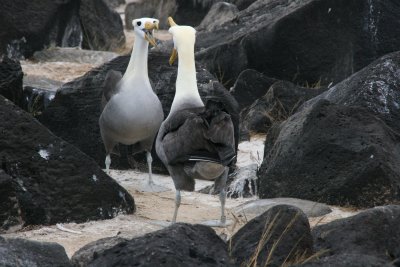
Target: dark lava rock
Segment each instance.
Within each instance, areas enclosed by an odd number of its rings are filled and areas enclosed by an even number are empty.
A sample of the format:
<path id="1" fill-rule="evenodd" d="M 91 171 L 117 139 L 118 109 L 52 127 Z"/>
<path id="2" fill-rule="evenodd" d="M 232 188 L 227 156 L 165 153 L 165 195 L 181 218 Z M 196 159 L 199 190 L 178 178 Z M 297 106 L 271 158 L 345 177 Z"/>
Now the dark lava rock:
<path id="1" fill-rule="evenodd" d="M 86 245 L 81 248 L 76 252 L 74 254 L 71 259 L 71 262 L 76 266 L 82 267 L 87 266 L 91 262 L 97 258 L 99 254 L 101 254 L 105 251 L 123 242 L 127 241 L 126 239 L 119 237 L 106 237 L 108 238 L 103 238 L 90 243 Z"/>
<path id="2" fill-rule="evenodd" d="M 207 14 L 203 19 L 200 24 L 197 28 L 197 30 L 203 30 L 212 31 L 220 27 L 222 24 L 231 19 L 239 12 L 238 8 L 233 4 L 226 2 L 218 2 L 211 6 L 210 10 Z"/>
<path id="3" fill-rule="evenodd" d="M 321 100 L 297 112 L 279 126 L 272 127 L 268 134 L 265 149 L 265 156 L 259 172 L 259 194 L 260 198 L 285 197 L 291 197 L 316 201 L 336 205 L 353 205 L 359 207 L 371 207 L 387 203 L 400 202 L 400 168 L 397 164 L 400 160 L 400 148 L 398 144 L 400 136 L 365 108 L 336 105 L 325 100 Z"/>
<path id="4" fill-rule="evenodd" d="M 16 195 L 24 225 L 53 224 L 61 222 L 84 222 L 88 220 L 106 219 L 111 218 L 120 213 L 132 213 L 135 208 L 133 199 L 126 190 L 102 171 L 94 161 L 75 147 L 55 136 L 29 114 L 19 108 L 6 99 L 0 96 L 0 152 L 0 165 L 2 170 L 12 178 L 12 187 L 8 187 L 16 193 L 8 192 L 10 196 Z"/>
<path id="5" fill-rule="evenodd" d="M 122 21 L 119 14 L 115 11 L 111 10 L 103 0 L 80 0 L 79 13 L 81 24 L 82 25 L 83 39 L 82 47 L 88 49 L 106 51 L 116 51 L 124 47 L 125 43 L 125 38 Z"/>
<path id="6" fill-rule="evenodd" d="M 234 2 L 235 4 L 239 10 L 243 10 L 247 8 L 252 4 L 258 0 L 235 0 Z"/>
<path id="7" fill-rule="evenodd" d="M 5 173 L 0 169 L 0 233 L 5 232 L 12 232 L 21 229 L 23 225 L 23 221 L 21 216 L 21 212 L 19 202 L 15 190 L 18 186 L 18 184 L 14 183 L 12 178 Z"/>
<path id="8" fill-rule="evenodd" d="M 349 106 L 360 106 L 365 108 L 385 122 L 389 126 L 400 134 L 400 52 L 395 52 L 382 57 L 368 66 L 314 99 L 306 103 L 310 105 L 321 99 L 325 99 L 337 104 Z"/>
<path id="9" fill-rule="evenodd" d="M 176 23 L 183 25 L 188 25 L 194 27 L 198 26 L 214 4 L 219 2 L 223 2 L 223 0 L 196 0 L 192 1 L 182 0 L 176 0 L 177 8 L 176 12 L 173 17 Z"/>
<path id="10" fill-rule="evenodd" d="M 240 265 L 253 266 L 257 261 L 257 266 L 281 266 L 291 262 L 301 255 L 306 256 L 312 255 L 313 247 L 313 242 L 307 217 L 301 210 L 295 207 L 287 205 L 277 205 L 261 215 L 253 219 L 240 229 L 231 239 L 231 255 L 236 259 L 236 263 Z"/>
<path id="11" fill-rule="evenodd" d="M 285 120 L 297 111 L 300 106 L 306 101 L 324 92 L 327 89 L 320 88 L 316 89 L 297 86 L 287 81 L 280 81 L 273 84 L 265 95 L 257 100 L 252 104 L 241 111 L 240 116 L 241 121 L 240 128 L 240 134 L 243 140 L 251 133 L 267 133 L 272 124 L 277 122 L 281 122 Z"/>
<path id="12" fill-rule="evenodd" d="M 314 83 L 320 82 L 324 85 L 334 84 L 341 81 L 383 55 L 397 50 L 400 45 L 400 21 L 397 16 L 400 12 L 400 7 L 397 0 L 380 1 L 376 0 L 305 0 L 301 1 L 283 0 L 274 1 L 266 0 L 258 0 L 229 21 L 220 26 L 217 30 L 210 32 L 206 31 L 198 32 L 198 37 L 196 58 L 206 64 L 207 69 L 216 75 L 223 74 L 226 82 L 232 84 L 241 71 L 250 68 L 255 69 L 270 77 L 291 81 L 297 84 Z M 193 1 L 184 1 L 190 3 Z"/>
<path id="13" fill-rule="evenodd" d="M 37 88 L 29 86 L 25 86 L 24 89 L 24 96 L 22 100 L 22 108 L 33 116 L 35 117 L 40 115 L 50 103 L 51 99 L 53 99 L 55 95 L 55 91 L 50 91 L 46 89 Z"/>
<path id="14" fill-rule="evenodd" d="M 255 70 L 248 69 L 241 72 L 234 85 L 230 91 L 231 93 L 239 103 L 241 109 L 242 109 L 250 105 L 255 101 L 265 95 L 268 91 L 271 85 L 278 81 L 277 79 L 270 78 Z"/>
<path id="15" fill-rule="evenodd" d="M 316 251 L 327 250 L 327 255 L 339 255 L 349 253 L 367 255 L 379 258 L 390 262 L 400 257 L 400 230 L 399 226 L 400 214 L 400 206 L 390 205 L 392 206 L 383 206 L 370 209 L 351 217 L 337 220 L 327 224 L 314 227 L 312 233 L 314 237 L 314 243 Z"/>
<path id="16" fill-rule="evenodd" d="M 144 1 L 133 2 L 128 4 L 125 9 L 125 27 L 128 29 L 133 29 L 132 20 L 143 17 L 148 17 L 155 18 L 159 19 L 159 23 L 160 28 L 165 29 L 169 28 L 169 25 L 167 21 L 168 16 L 172 16 L 176 11 L 177 6 L 176 4 L 176 0 L 165 0 L 161 1 L 157 0 L 148 0 Z"/>
<path id="17" fill-rule="evenodd" d="M 99 165 L 104 166 L 105 154 L 104 147 L 100 135 L 98 123 L 98 119 L 100 115 L 100 105 L 102 93 L 102 85 L 108 71 L 112 69 L 124 73 L 129 60 L 129 56 L 123 56 L 117 58 L 106 64 L 89 72 L 82 77 L 66 84 L 58 91 L 54 99 L 39 118 L 41 122 L 53 132 L 68 142 L 73 144 L 95 160 Z M 177 73 L 177 65 L 170 66 L 168 62 L 169 58 L 169 53 L 150 52 L 148 65 L 149 67 L 149 76 L 155 90 L 162 104 L 165 116 L 169 114 L 170 107 L 175 93 L 175 85 Z M 211 98 L 217 98 L 222 99 L 226 103 L 225 107 L 234 122 L 236 141 L 238 141 L 239 123 L 238 104 L 226 89 L 220 84 L 216 80 L 212 75 L 203 68 L 197 64 L 197 79 L 199 91 L 204 101 Z M 127 155 L 131 153 L 130 147 L 120 145 L 120 151 L 122 155 L 120 158 L 112 157 L 112 168 L 128 168 L 130 159 Z M 167 173 L 166 169 L 153 150 L 153 171 L 158 172 Z M 147 171 L 147 165 L 143 152 L 134 157 L 140 169 Z"/>
<path id="18" fill-rule="evenodd" d="M 134 239 L 122 242 L 112 248 L 99 253 L 93 261 L 88 266 L 160 266 L 231 266 L 227 246 L 216 234 L 210 227 L 199 225 L 191 225 L 178 223 L 162 230 L 150 233 Z"/>
<path id="19" fill-rule="evenodd" d="M 24 0 L 3 0 L 1 4 L 0 13 L 0 54 L 7 54 L 11 57 L 17 58 L 24 57 L 30 57 L 34 51 L 38 51 L 51 44 L 58 46 L 80 46 L 82 33 L 78 15 L 79 1 L 75 0 L 65 0 L 61 1 L 45 0 L 38 1 Z"/>
<path id="20" fill-rule="evenodd" d="M 125 4 L 126 3 L 125 0 L 104 0 L 105 3 L 112 9 L 113 9 L 120 6 L 121 5 Z"/>
<path id="21" fill-rule="evenodd" d="M 19 62 L 15 60 L 11 59 L 5 56 L 0 63 L 0 95 L 4 96 L 13 102 L 17 105 L 22 105 L 23 86 L 22 88 L 23 80 L 23 74 L 21 66 Z"/>
<path id="22" fill-rule="evenodd" d="M 23 239 L 7 239 L 0 237 L 0 266 L 33 266 L 50 267 L 55 266 L 64 267 L 68 267 L 72 266 L 66 253 L 64 248 L 60 245 L 56 243 L 31 241 Z"/>
<path id="23" fill-rule="evenodd" d="M 387 267 L 394 266 L 386 261 L 369 255 L 355 254 L 339 254 L 320 259 L 307 262 L 303 264 L 289 265 L 292 267 L 350 267 L 348 266 L 355 267 Z"/>

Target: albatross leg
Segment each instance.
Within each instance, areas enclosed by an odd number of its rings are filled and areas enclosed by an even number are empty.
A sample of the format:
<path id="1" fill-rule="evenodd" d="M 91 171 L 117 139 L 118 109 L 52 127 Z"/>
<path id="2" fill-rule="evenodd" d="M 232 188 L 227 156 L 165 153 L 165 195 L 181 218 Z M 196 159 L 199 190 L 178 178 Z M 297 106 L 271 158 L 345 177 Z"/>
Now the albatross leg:
<path id="1" fill-rule="evenodd" d="M 143 192 L 161 192 L 170 191 L 171 189 L 161 185 L 154 183 L 152 175 L 152 164 L 153 158 L 152 160 L 151 152 L 147 150 L 146 152 L 146 156 L 148 167 L 148 179 L 146 182 L 142 183 L 140 190 Z"/>
<path id="2" fill-rule="evenodd" d="M 111 159 L 110 154 L 107 154 L 106 158 L 105 159 L 106 173 L 109 174 L 110 174 L 110 170 L 109 167 L 110 169 Z"/>
<path id="3" fill-rule="evenodd" d="M 181 195 L 180 190 L 176 190 L 175 203 L 175 209 L 172 221 L 172 223 L 176 223 L 176 220 L 179 207 L 181 203 Z"/>
<path id="4" fill-rule="evenodd" d="M 211 227 L 226 227 L 228 226 L 233 222 L 229 219 L 227 223 L 225 212 L 226 194 L 226 183 L 229 171 L 229 167 L 225 167 L 225 169 L 221 176 L 216 179 L 214 186 L 214 190 L 219 190 L 219 198 L 221 206 L 221 215 L 220 220 L 211 220 L 204 222 L 200 223 Z"/>
<path id="5" fill-rule="evenodd" d="M 148 166 L 149 178 L 148 183 L 150 186 L 154 185 L 154 182 L 152 178 L 152 164 L 153 158 L 152 160 L 151 152 L 147 151 L 146 153 L 146 157 Z"/>
<path id="6" fill-rule="evenodd" d="M 221 190 L 219 194 L 219 197 L 221 205 L 221 217 L 220 221 L 221 225 L 222 226 L 226 224 L 225 207 L 226 197 L 226 193 L 225 188 Z"/>

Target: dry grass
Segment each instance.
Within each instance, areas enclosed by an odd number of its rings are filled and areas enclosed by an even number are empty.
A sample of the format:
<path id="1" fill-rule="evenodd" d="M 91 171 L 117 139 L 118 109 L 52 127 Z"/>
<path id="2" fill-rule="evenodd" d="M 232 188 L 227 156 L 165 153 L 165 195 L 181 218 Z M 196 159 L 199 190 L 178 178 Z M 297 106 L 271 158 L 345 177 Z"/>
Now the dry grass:
<path id="1" fill-rule="evenodd" d="M 283 237 L 287 234 L 294 224 L 300 215 L 300 213 L 296 213 L 286 226 L 278 238 L 273 243 L 271 248 L 268 252 L 267 258 L 263 265 L 257 261 L 264 247 L 271 238 L 276 229 L 278 220 L 280 216 L 280 211 L 274 217 L 270 223 L 266 222 L 262 234 L 253 254 L 247 262 L 243 262 L 240 266 L 245 267 L 257 267 L 262 266 L 267 267 L 272 263 L 273 255 L 276 250 L 278 246 L 282 241 Z M 295 264 L 303 264 L 313 260 L 319 258 L 328 252 L 328 250 L 322 250 L 312 254 L 313 255 L 308 255 L 307 251 L 300 252 L 299 250 L 296 250 L 303 237 L 301 237 L 294 245 L 291 250 L 286 257 L 284 261 L 280 266 L 285 267 Z M 231 254 L 232 248 L 231 239 L 228 245 L 230 254 Z"/>

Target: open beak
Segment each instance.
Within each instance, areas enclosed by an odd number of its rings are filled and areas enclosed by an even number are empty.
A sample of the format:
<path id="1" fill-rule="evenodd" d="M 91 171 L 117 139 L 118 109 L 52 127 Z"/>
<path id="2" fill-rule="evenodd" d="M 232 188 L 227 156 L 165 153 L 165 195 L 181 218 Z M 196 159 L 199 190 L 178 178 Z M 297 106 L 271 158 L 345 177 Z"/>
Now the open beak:
<path id="1" fill-rule="evenodd" d="M 144 31 L 145 35 L 145 40 L 147 40 L 153 47 L 157 47 L 156 41 L 153 35 L 153 30 L 159 28 L 158 23 L 159 22 L 154 23 L 146 22 Z"/>
<path id="2" fill-rule="evenodd" d="M 173 48 L 169 61 L 169 65 L 170 63 L 171 67 L 178 56 L 178 53 L 176 48 Z"/>

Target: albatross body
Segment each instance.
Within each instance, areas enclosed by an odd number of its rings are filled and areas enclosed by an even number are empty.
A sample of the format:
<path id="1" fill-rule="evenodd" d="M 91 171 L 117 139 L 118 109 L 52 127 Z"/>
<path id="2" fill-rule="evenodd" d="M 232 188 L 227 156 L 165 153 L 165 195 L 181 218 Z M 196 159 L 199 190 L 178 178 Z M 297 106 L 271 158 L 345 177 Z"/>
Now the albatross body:
<path id="1" fill-rule="evenodd" d="M 156 141 L 156 148 L 157 154 L 167 168 L 173 180 L 176 189 L 175 210 L 172 222 L 176 222 L 177 213 L 181 200 L 180 190 L 194 191 L 195 179 L 215 180 L 215 190 L 220 191 L 221 211 L 220 225 L 225 225 L 225 216 L 224 209 L 226 194 L 225 190 L 228 171 L 228 165 L 232 162 L 236 155 L 234 133 L 234 127 L 229 114 L 223 109 L 223 105 L 217 101 L 208 101 L 205 106 L 198 93 L 194 56 L 195 30 L 188 26 L 177 26 L 170 17 L 170 32 L 173 36 L 175 48 L 170 60 L 171 64 L 178 53 L 179 57 L 178 71 L 175 96 L 168 116 L 161 126 Z"/>
<path id="2" fill-rule="evenodd" d="M 152 37 L 152 31 L 158 24 L 158 20 L 150 18 L 143 18 L 141 19 L 133 20 L 135 39 L 133 50 L 127 69 L 123 77 L 118 73 L 114 71 L 110 71 L 105 79 L 102 104 L 103 108 L 99 121 L 101 135 L 105 146 L 106 154 L 105 166 L 108 172 L 111 163 L 110 154 L 115 146 L 119 143 L 127 145 L 134 145 L 134 153 L 146 151 L 149 170 L 149 183 L 153 183 L 151 165 L 152 161 L 151 150 L 155 137 L 164 117 L 161 104 L 157 96 L 153 91 L 148 76 L 147 57 L 148 59 L 148 43 L 155 43 Z"/>

